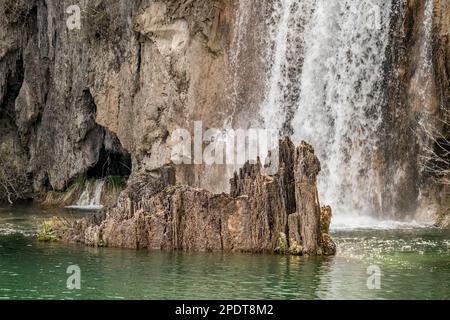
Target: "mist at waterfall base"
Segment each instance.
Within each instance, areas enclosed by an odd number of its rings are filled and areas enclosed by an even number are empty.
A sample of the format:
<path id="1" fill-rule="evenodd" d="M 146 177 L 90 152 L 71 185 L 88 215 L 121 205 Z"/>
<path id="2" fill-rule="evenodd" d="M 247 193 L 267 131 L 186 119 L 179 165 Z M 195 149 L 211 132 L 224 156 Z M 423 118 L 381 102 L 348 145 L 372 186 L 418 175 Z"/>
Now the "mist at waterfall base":
<path id="1" fill-rule="evenodd" d="M 437 229 L 416 228 L 389 230 L 349 230 L 333 231 L 332 236 L 338 244 L 338 254 L 332 257 L 305 257 L 232 253 L 195 253 L 134 250 L 115 248 L 93 248 L 82 245 L 59 243 L 44 243 L 36 241 L 36 231 L 41 222 L 54 216 L 77 219 L 93 213 L 77 210 L 46 210 L 30 207 L 0 208 L 0 299 L 227 299 L 450 299 L 450 237 L 449 232 Z M 68 290 L 66 284 L 68 267 L 75 264 L 81 268 L 81 290 Z M 382 273 L 380 290 L 371 290 L 367 285 L 367 269 L 374 265 L 378 266 Z"/>
<path id="2" fill-rule="evenodd" d="M 302 139 L 313 145 L 322 165 L 318 183 L 320 197 L 322 205 L 331 205 L 334 213 L 333 228 L 369 227 L 380 228 L 416 227 L 415 212 L 402 213 L 404 220 L 400 222 L 397 209 L 384 198 L 392 190 L 401 197 L 401 191 L 395 184 L 387 186 L 384 178 L 387 174 L 379 165 L 382 152 L 379 148 L 381 140 L 380 127 L 383 121 L 383 107 L 386 103 L 383 90 L 386 83 L 384 65 L 394 7 L 392 0 L 349 0 L 345 1 L 315 0 L 276 0 L 271 18 L 271 42 L 267 54 L 271 66 L 266 82 L 266 95 L 260 113 L 266 127 L 279 130 L 281 134 L 289 134 L 297 145 Z M 404 174 L 401 168 L 391 168 L 399 178 Z M 425 23 L 430 23 L 432 10 L 427 9 Z M 425 66 L 430 63 L 425 53 L 422 58 Z M 432 223 L 426 219 L 419 223 Z M 431 40 L 424 38 L 424 43 Z M 426 78 L 427 74 L 423 74 L 422 79 Z"/>

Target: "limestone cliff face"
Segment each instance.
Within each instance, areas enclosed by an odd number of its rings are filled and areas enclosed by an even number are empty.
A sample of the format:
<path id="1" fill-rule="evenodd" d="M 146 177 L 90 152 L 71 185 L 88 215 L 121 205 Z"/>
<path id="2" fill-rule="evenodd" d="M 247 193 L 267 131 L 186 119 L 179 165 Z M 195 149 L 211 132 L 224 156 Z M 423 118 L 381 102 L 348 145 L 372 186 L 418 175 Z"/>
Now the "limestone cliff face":
<path id="1" fill-rule="evenodd" d="M 114 127 L 97 120 L 99 113 L 95 99 L 95 68 L 100 68 L 102 63 L 113 69 L 112 59 L 121 59 L 118 50 L 100 58 L 99 48 L 89 44 L 84 33 L 71 33 L 66 27 L 64 14 L 68 4 L 61 1 L 2 1 L 0 5 L 6 19 L 1 20 L 0 64 L 3 70 L 0 81 L 9 83 L 16 72 L 20 75 L 16 90 L 1 90 L 0 101 L 7 101 L 13 94 L 16 98 L 8 107 L 8 116 L 1 119 L 9 124 L 10 135 L 14 135 L 19 142 L 17 146 L 26 154 L 25 170 L 35 191 L 45 191 L 51 189 L 61 190 L 76 176 L 100 165 L 100 159 L 114 157 L 125 160 L 130 157 L 120 144 Z M 88 41 L 95 42 L 93 37 Z"/>
<path id="2" fill-rule="evenodd" d="M 312 255 L 331 255 L 335 253 L 336 247 L 328 234 L 329 220 L 321 219 L 321 210 L 317 193 L 317 176 L 320 170 L 320 164 L 312 148 L 304 142 L 296 148 L 288 138 L 280 141 L 280 162 L 285 169 L 272 176 L 266 176 L 260 163 L 253 164 L 247 163 L 231 181 L 231 195 L 225 194 L 216 195 L 205 190 L 176 184 L 175 169 L 170 165 L 150 171 L 141 171 L 132 177 L 127 188 L 121 196 L 117 205 L 105 211 L 102 216 L 78 221 L 68 230 L 58 230 L 59 236 L 64 241 L 79 242 L 89 245 L 134 248 L 163 249 L 193 251 L 224 251 L 269 252 L 279 251 L 286 253 Z"/>
<path id="3" fill-rule="evenodd" d="M 111 0 L 79 1 L 81 12 L 81 29 L 70 30 L 66 23 L 71 14 L 66 12 L 72 1 L 47 0 L 31 1 L 12 1 L 1 0 L 0 9 L 7 18 L 0 21 L 0 93 L 2 128 L 2 141 L 14 142 L 17 150 L 14 156 L 28 175 L 30 184 L 36 192 L 51 189 L 61 190 L 77 175 L 99 167 L 102 158 L 113 158 L 128 163 L 131 155 L 135 167 L 155 168 L 167 162 L 168 154 L 164 147 L 170 132 L 177 128 L 192 129 L 192 121 L 202 120 L 204 127 L 222 127 L 226 121 L 233 123 L 239 121 L 240 110 L 236 110 L 236 100 L 247 104 L 246 113 L 258 104 L 251 94 L 242 94 L 258 87 L 259 46 L 258 37 L 239 32 L 239 22 L 236 13 L 238 1 L 228 0 L 115 1 Z M 217 191 L 225 189 L 224 185 L 208 183 L 212 178 L 199 167 L 187 182 L 191 184 L 209 186 Z M 251 16 L 257 32 L 264 13 L 264 5 L 253 11 L 255 4 L 248 4 L 245 10 L 256 13 Z M 245 82 L 232 71 L 243 65 L 251 80 Z M 234 81 L 246 83 L 243 90 L 233 86 Z M 245 47 L 236 49 L 244 39 L 249 39 Z"/>

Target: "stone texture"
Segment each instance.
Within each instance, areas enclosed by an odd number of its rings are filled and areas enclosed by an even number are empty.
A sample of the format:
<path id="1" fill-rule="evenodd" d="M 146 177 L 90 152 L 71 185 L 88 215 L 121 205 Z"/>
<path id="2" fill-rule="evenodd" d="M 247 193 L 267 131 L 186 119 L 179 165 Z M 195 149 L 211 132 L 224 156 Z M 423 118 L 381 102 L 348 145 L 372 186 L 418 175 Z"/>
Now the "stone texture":
<path id="1" fill-rule="evenodd" d="M 294 173 L 295 177 L 296 209 L 297 208 L 296 212 L 299 216 L 300 226 L 300 234 L 303 246 L 304 252 L 311 255 L 316 255 L 321 245 L 320 203 L 319 202 L 317 187 L 317 176 L 321 170 L 319 160 L 315 157 L 313 147 L 302 141 L 300 146 L 296 149 Z"/>
<path id="2" fill-rule="evenodd" d="M 236 12 L 238 0 L 200 0 L 140 1 L 116 0 L 78 1 L 82 13 L 81 30 L 70 30 L 65 26 L 69 15 L 65 11 L 73 2 L 56 0 L 34 1 L 14 1 L 0 0 L 0 12 L 7 18 L 0 21 L 0 103 L 13 97 L 11 116 L 5 119 L 25 155 L 29 182 L 36 192 L 64 189 L 71 180 L 98 164 L 108 136 L 115 136 L 120 156 L 133 156 L 133 165 L 151 170 L 168 162 L 167 142 L 170 132 L 177 128 L 191 129 L 193 120 L 202 120 L 205 127 L 222 127 L 228 120 L 239 126 L 241 110 L 236 110 L 237 98 L 248 107 L 242 111 L 249 112 L 259 105 L 260 99 L 250 93 L 262 88 L 259 63 L 263 48 L 258 38 L 239 30 Z M 205 167 L 191 175 L 186 183 L 218 192 L 226 190 L 227 178 L 222 169 Z M 243 8 L 261 35 L 265 27 L 262 23 L 266 5 L 247 3 Z M 7 86 L 16 69 L 21 71 L 17 91 Z M 242 65 L 246 68 L 245 81 L 238 77 L 233 70 Z M 245 84 L 245 88 L 239 85 L 230 93 L 234 80 Z M 245 41 L 245 48 L 236 48 Z"/>
<path id="3" fill-rule="evenodd" d="M 442 159 L 440 165 L 443 170 L 439 170 L 446 173 L 438 177 L 438 186 L 430 183 L 428 199 L 430 199 L 433 204 L 438 206 L 437 213 L 437 221 L 443 227 L 450 228 L 450 172 L 448 164 L 450 163 L 450 73 L 450 2 L 443 0 L 435 1 L 434 17 L 433 48 L 434 70 L 436 78 L 437 89 L 439 102 L 438 120 L 437 141 L 437 147 L 435 143 L 435 151 Z"/>

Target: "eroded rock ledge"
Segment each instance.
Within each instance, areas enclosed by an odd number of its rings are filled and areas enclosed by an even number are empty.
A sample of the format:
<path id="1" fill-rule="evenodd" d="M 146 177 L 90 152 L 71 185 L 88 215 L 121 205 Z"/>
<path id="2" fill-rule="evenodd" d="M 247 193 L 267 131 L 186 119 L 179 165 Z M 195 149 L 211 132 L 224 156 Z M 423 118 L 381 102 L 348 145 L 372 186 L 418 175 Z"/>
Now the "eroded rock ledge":
<path id="1" fill-rule="evenodd" d="M 78 242 L 93 246 L 109 246 L 114 247 L 203 251 L 275 252 L 312 255 L 333 255 L 337 249 L 328 234 L 331 214 L 331 209 L 327 207 L 321 210 L 318 197 L 316 179 L 320 169 L 320 164 L 311 146 L 303 142 L 296 148 L 288 138 L 284 138 L 279 145 L 280 169 L 276 175 L 268 176 L 262 174 L 262 167 L 259 161 L 255 164 L 247 163 L 231 180 L 231 194 L 214 194 L 205 190 L 176 184 L 174 167 L 170 165 L 151 171 L 140 171 L 130 179 L 128 188 L 122 193 L 116 206 L 106 210 L 99 216 L 77 221 L 71 228 L 59 231 L 59 236 L 63 241 Z"/>

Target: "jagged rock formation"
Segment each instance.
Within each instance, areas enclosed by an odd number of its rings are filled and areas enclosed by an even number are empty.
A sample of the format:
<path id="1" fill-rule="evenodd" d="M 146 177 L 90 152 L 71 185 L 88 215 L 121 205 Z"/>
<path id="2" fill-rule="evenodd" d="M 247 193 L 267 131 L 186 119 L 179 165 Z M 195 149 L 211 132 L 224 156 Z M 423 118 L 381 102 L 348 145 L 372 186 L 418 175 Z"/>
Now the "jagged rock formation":
<path id="1" fill-rule="evenodd" d="M 261 252 L 288 251 L 293 254 L 319 255 L 323 254 L 330 255 L 335 253 L 336 248 L 330 237 L 322 233 L 328 233 L 329 221 L 321 221 L 321 211 L 317 194 L 316 178 L 320 170 L 320 164 L 311 146 L 303 142 L 297 149 L 287 137 L 280 142 L 280 162 L 283 168 L 278 174 L 267 176 L 262 173 L 263 169 L 259 161 L 255 164 L 247 163 L 231 181 L 231 194 L 214 194 L 204 190 L 176 184 L 174 166 L 166 166 L 149 172 L 145 171 L 136 174 L 132 177 L 128 187 L 121 196 L 117 205 L 103 213 L 102 216 L 78 221 L 69 231 L 60 230 L 60 238 L 66 241 L 79 242 L 95 246 L 159 249 L 171 249 L 193 251 L 232 251 Z M 280 247 L 280 242 L 286 242 L 286 249 Z M 286 235 L 289 234 L 289 239 L 282 240 Z"/>
<path id="2" fill-rule="evenodd" d="M 294 238 L 298 244 L 303 244 L 303 251 L 309 254 L 316 255 L 321 246 L 321 234 L 320 207 L 318 195 L 316 178 L 320 171 L 320 164 L 314 153 L 313 147 L 302 142 L 300 147 L 296 149 L 294 164 L 295 164 L 294 170 L 295 182 L 296 213 L 289 216 L 289 232 L 291 242 Z"/>

